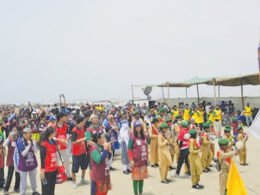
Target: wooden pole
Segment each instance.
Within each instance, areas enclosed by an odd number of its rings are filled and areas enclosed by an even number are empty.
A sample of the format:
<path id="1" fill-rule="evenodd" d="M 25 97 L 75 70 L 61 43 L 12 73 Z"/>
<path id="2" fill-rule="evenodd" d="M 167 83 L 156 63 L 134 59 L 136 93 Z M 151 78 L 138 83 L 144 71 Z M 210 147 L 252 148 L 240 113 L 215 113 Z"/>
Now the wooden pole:
<path id="1" fill-rule="evenodd" d="M 188 97 L 188 89 L 187 91 L 188 88 L 186 86 L 185 90 L 186 96 L 186 100 Z"/>
<path id="2" fill-rule="evenodd" d="M 220 86 L 218 86 L 218 96 L 220 99 Z"/>
<path id="3" fill-rule="evenodd" d="M 162 93 L 163 102 L 165 102 L 165 97 L 163 87 L 161 87 Z"/>
<path id="4" fill-rule="evenodd" d="M 199 87 L 197 83 L 196 87 L 197 85 L 197 95 L 198 105 L 200 102 L 199 91 Z"/>
<path id="5" fill-rule="evenodd" d="M 242 105 L 242 109 L 244 109 L 244 100 L 243 87 L 243 77 L 241 80 L 241 99 Z"/>
<path id="6" fill-rule="evenodd" d="M 132 104 L 134 104 L 134 87 L 135 86 L 131 85 L 132 98 Z"/>
<path id="7" fill-rule="evenodd" d="M 170 87 L 168 85 L 168 99 L 170 99 Z"/>
<path id="8" fill-rule="evenodd" d="M 214 105 L 216 106 L 217 101 L 216 96 L 216 81 L 214 77 L 213 79 L 213 83 L 214 97 Z"/>
<path id="9" fill-rule="evenodd" d="M 259 40 L 258 53 L 258 70 L 259 72 L 258 71 L 259 81 L 259 86 L 260 84 L 260 42 Z"/>

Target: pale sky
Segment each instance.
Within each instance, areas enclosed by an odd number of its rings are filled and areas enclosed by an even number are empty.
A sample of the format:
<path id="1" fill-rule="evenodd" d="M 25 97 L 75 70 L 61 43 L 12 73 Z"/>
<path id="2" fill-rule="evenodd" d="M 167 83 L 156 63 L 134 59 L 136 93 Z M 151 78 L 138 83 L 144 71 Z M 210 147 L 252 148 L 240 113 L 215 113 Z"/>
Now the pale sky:
<path id="1" fill-rule="evenodd" d="M 205 77 L 238 75 L 258 72 L 257 49 L 260 38 L 260 0 L 254 0 L 220 0 L 216 1 L 200 0 L 193 1 L 187 0 L 82 0 L 51 0 L 37 1 L 33 0 L 23 1 L 4 0 L 0 2 L 0 80 L 1 84 L 0 103 L 20 103 L 28 100 L 35 102 L 58 101 L 58 93 L 64 93 L 69 100 L 106 99 L 131 99 L 131 84 L 154 84 L 169 81 L 183 81 L 196 76 Z M 240 94 L 240 88 L 231 89 L 226 87 L 221 94 L 228 96 L 236 96 Z M 260 95 L 260 87 L 245 87 L 245 95 Z M 171 97 L 185 96 L 185 89 L 171 89 Z M 212 87 L 201 86 L 201 96 L 213 95 Z M 160 97 L 160 89 L 155 89 L 152 93 L 152 97 Z M 143 97 L 141 89 L 137 88 L 135 94 L 139 97 Z M 196 96 L 195 87 L 189 90 L 189 95 Z"/>

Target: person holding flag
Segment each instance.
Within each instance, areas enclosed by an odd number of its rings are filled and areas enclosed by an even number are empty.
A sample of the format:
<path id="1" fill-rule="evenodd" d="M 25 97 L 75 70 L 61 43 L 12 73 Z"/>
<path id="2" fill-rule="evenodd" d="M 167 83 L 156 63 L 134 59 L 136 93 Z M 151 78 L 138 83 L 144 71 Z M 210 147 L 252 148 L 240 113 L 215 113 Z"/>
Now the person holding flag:
<path id="1" fill-rule="evenodd" d="M 220 195 L 225 195 L 227 190 L 226 189 L 228 179 L 229 171 L 232 159 L 233 156 L 238 154 L 238 150 L 236 150 L 230 151 L 229 143 L 228 139 L 222 138 L 218 140 L 218 142 L 220 149 L 217 153 L 217 157 L 219 166 L 219 183 Z"/>

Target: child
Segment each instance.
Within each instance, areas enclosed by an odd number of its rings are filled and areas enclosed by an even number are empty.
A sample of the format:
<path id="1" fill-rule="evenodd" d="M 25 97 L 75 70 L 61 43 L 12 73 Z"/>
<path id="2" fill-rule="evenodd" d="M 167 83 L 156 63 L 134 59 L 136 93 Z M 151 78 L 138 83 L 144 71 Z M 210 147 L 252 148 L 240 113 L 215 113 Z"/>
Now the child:
<path id="1" fill-rule="evenodd" d="M 128 145 L 128 153 L 130 161 L 132 168 L 132 177 L 133 183 L 134 195 L 141 195 L 143 192 L 143 187 L 144 181 L 148 176 L 148 167 L 147 169 L 148 163 L 148 148 L 142 122 L 141 122 L 137 120 L 137 121 L 134 122 L 133 129 L 133 133 L 134 134 L 130 135 L 130 139 Z"/>
<path id="2" fill-rule="evenodd" d="M 171 181 L 167 179 L 169 168 L 172 164 L 172 160 L 171 155 L 169 148 L 170 143 L 169 140 L 170 133 L 168 129 L 169 128 L 168 124 L 164 123 L 163 122 L 160 126 L 160 133 L 158 137 L 158 149 L 159 157 L 160 171 L 161 183 L 167 184 Z"/>
<path id="3" fill-rule="evenodd" d="M 199 184 L 200 178 L 201 173 L 202 175 L 202 169 L 200 155 L 199 156 L 200 149 L 197 142 L 196 141 L 197 134 L 196 130 L 193 129 L 189 131 L 191 138 L 190 137 L 189 149 L 189 158 L 191 175 L 192 183 L 192 188 L 197 189 L 202 189 L 203 187 L 203 186 Z"/>
<path id="4" fill-rule="evenodd" d="M 109 149 L 111 148 L 110 143 L 106 143 L 106 137 L 104 133 L 102 132 L 98 132 L 100 133 L 95 134 L 93 138 L 94 143 L 96 144 L 92 146 L 90 150 L 90 156 L 91 171 L 90 175 L 91 179 L 91 195 L 106 195 L 111 188 L 110 174 L 109 171 L 109 155 L 110 157 L 112 151 Z"/>
<path id="5" fill-rule="evenodd" d="M 202 156 L 201 154 L 202 164 L 203 172 L 206 173 L 210 171 L 210 169 L 209 167 L 211 163 L 213 155 L 212 152 L 211 147 L 212 143 L 210 139 L 210 122 L 209 124 L 208 122 L 203 124 L 204 131 L 201 135 L 201 146 Z"/>
<path id="6" fill-rule="evenodd" d="M 242 143 L 242 148 L 238 151 L 240 151 L 239 153 L 240 165 L 244 166 L 249 165 L 246 162 L 247 152 L 246 145 L 247 139 L 248 141 L 248 136 L 244 134 L 243 129 L 244 128 L 240 126 L 239 128 L 238 126 L 238 130 L 237 128 L 238 132 L 237 141 Z"/>

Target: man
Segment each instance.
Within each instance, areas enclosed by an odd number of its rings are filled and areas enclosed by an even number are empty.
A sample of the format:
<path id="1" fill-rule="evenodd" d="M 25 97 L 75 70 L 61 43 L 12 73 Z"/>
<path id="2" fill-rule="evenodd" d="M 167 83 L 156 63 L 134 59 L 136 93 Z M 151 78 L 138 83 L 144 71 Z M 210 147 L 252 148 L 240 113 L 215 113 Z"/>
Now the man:
<path id="1" fill-rule="evenodd" d="M 171 110 L 172 114 L 172 117 L 175 119 L 176 116 L 180 114 L 179 111 L 179 110 L 175 104 L 172 108 L 172 112 Z"/>
<path id="2" fill-rule="evenodd" d="M 183 112 L 183 120 L 190 121 L 191 115 L 191 111 L 188 104 L 185 104 L 185 108 Z"/>
<path id="3" fill-rule="evenodd" d="M 234 155 L 238 154 L 238 152 L 237 150 L 233 151 L 229 150 L 229 142 L 227 139 L 223 138 L 220 138 L 218 142 L 220 149 L 217 153 L 217 157 L 220 169 L 219 180 L 220 191 L 220 195 L 225 195 L 227 192 L 226 188 L 227 184 L 229 171 L 232 158 Z"/>
<path id="4" fill-rule="evenodd" d="M 219 107 L 218 104 L 215 109 L 213 114 L 214 116 L 214 128 L 217 133 L 218 138 L 222 137 L 221 136 L 222 124 L 222 112 Z"/>
<path id="5" fill-rule="evenodd" d="M 79 115 L 76 119 L 76 126 L 73 128 L 72 133 L 71 142 L 72 140 L 72 173 L 73 185 L 74 189 L 77 188 L 76 179 L 76 173 L 78 173 L 79 169 L 80 166 L 82 171 L 81 180 L 81 184 L 87 184 L 87 182 L 85 179 L 85 173 L 88 166 L 88 163 L 86 154 L 85 133 L 84 128 L 85 120 L 84 122 L 84 117 L 80 116 Z"/>
<path id="6" fill-rule="evenodd" d="M 27 184 L 27 175 L 29 174 L 31 185 L 31 187 L 33 191 L 33 195 L 40 195 L 37 191 L 36 174 L 38 165 L 37 160 L 35 155 L 38 151 L 36 144 L 36 143 L 31 140 L 32 130 L 26 127 L 23 131 L 23 137 L 18 139 L 16 145 L 17 143 L 17 148 L 19 157 L 18 164 L 18 169 L 20 172 L 20 195 L 24 195 L 26 194 Z"/>
<path id="7" fill-rule="evenodd" d="M 252 108 L 249 103 L 247 103 L 244 109 L 243 114 L 245 116 L 247 125 L 249 127 L 253 120 L 252 115 Z"/>

